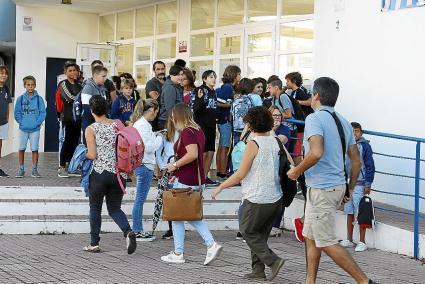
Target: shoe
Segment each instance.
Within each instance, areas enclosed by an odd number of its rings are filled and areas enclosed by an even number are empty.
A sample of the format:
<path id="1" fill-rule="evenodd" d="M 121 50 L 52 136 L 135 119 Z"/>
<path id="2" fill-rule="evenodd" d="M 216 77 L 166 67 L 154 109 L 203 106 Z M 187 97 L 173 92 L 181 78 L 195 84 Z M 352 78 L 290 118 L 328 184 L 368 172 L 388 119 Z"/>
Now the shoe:
<path id="1" fill-rule="evenodd" d="M 365 243 L 361 242 L 359 242 L 355 248 L 355 252 L 363 252 L 367 250 L 367 245 Z"/>
<path id="2" fill-rule="evenodd" d="M 135 239 L 136 237 L 136 241 L 152 242 L 153 241 L 157 238 L 156 237 L 150 233 L 146 232 L 139 232 L 141 233 L 137 233 Z"/>
<path id="3" fill-rule="evenodd" d="M 14 177 L 19 178 L 23 178 L 25 175 L 25 171 L 23 169 L 19 169 L 17 175 Z"/>
<path id="4" fill-rule="evenodd" d="M 218 181 L 214 181 L 209 178 L 206 178 L 206 179 L 205 183 L 207 187 L 212 186 L 210 187 L 214 186 L 218 186 L 220 183 Z"/>
<path id="5" fill-rule="evenodd" d="M 74 173 L 67 172 L 68 176 L 71 177 L 81 177 L 81 175 L 82 175 L 80 170 L 78 171 L 77 171 Z"/>
<path id="6" fill-rule="evenodd" d="M 40 178 L 43 177 L 39 174 L 37 169 L 33 169 L 31 175 L 33 178 Z"/>
<path id="7" fill-rule="evenodd" d="M 127 253 L 130 254 L 134 253 L 137 247 L 136 236 L 137 235 L 133 232 L 129 232 L 127 235 L 126 240 L 127 249 Z"/>
<path id="8" fill-rule="evenodd" d="M 354 247 L 354 243 L 349 240 L 343 240 L 338 243 L 342 246 L 347 248 L 348 247 Z"/>
<path id="9" fill-rule="evenodd" d="M 206 265 L 210 264 L 217 259 L 221 252 L 223 247 L 220 245 L 214 242 L 214 244 L 209 248 L 208 248 L 206 257 L 204 263 L 204 265 Z"/>
<path id="10" fill-rule="evenodd" d="M 282 230 L 278 228 L 273 227 L 269 235 L 269 237 L 280 237 L 282 234 Z"/>
<path id="11" fill-rule="evenodd" d="M 266 280 L 271 281 L 277 276 L 277 275 L 285 262 L 285 260 L 280 258 L 277 259 L 279 260 L 277 260 L 270 266 L 271 270 L 271 275 L 269 279 Z"/>
<path id="12" fill-rule="evenodd" d="M 85 246 L 83 249 L 84 251 L 93 253 L 97 253 L 101 251 L 99 246 L 97 244 L 96 246 L 88 245 L 89 246 Z"/>
<path id="13" fill-rule="evenodd" d="M 295 228 L 295 233 L 296 239 L 300 242 L 304 242 L 304 235 L 303 237 L 302 232 L 304 224 L 302 223 L 300 218 L 296 218 L 292 220 L 294 228 Z"/>
<path id="14" fill-rule="evenodd" d="M 8 178 L 11 177 L 7 174 L 1 169 L 0 170 L 0 178 Z"/>
<path id="15" fill-rule="evenodd" d="M 172 263 L 176 263 L 180 264 L 185 263 L 185 261 L 183 253 L 179 255 L 175 254 L 175 252 L 173 251 L 168 254 L 169 255 L 163 256 L 162 255 L 161 260 L 165 262 Z"/>
<path id="16" fill-rule="evenodd" d="M 69 175 L 65 168 L 60 167 L 58 170 L 58 177 L 63 178 L 69 178 Z"/>
<path id="17" fill-rule="evenodd" d="M 267 280 L 266 276 L 264 272 L 256 274 L 253 272 L 246 274 L 242 277 L 245 279 L 252 280 L 263 281 Z"/>
<path id="18" fill-rule="evenodd" d="M 369 279 L 369 280 L 368 284 L 377 284 L 379 283 L 372 281 L 374 280 Z"/>
<path id="19" fill-rule="evenodd" d="M 168 230 L 162 237 L 162 239 L 164 239 L 168 240 L 173 239 L 173 232 L 172 230 Z"/>

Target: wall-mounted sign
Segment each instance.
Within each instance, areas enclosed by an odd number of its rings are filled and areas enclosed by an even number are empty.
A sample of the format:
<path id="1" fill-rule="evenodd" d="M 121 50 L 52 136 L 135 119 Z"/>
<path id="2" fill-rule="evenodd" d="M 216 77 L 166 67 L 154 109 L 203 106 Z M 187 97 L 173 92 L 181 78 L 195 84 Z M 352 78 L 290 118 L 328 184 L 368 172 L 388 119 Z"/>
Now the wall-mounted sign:
<path id="1" fill-rule="evenodd" d="M 23 19 L 23 31 L 32 31 L 33 18 L 29 16 L 24 16 Z"/>
<path id="2" fill-rule="evenodd" d="M 179 53 L 183 53 L 187 52 L 187 41 L 179 41 Z"/>
<path id="3" fill-rule="evenodd" d="M 418 7 L 425 6 L 425 0 L 382 0 L 382 6 L 381 11 L 385 12 L 408 8 L 413 8 Z"/>

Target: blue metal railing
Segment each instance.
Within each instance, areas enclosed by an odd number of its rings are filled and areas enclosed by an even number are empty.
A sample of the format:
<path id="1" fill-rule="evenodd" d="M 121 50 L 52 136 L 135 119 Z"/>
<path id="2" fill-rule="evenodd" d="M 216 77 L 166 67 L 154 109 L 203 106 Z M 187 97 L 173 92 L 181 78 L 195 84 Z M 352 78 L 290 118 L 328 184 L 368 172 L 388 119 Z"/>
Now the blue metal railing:
<path id="1" fill-rule="evenodd" d="M 414 255 L 415 259 L 418 259 L 419 253 L 419 230 L 420 208 L 420 199 L 425 199 L 425 197 L 420 196 L 420 181 L 425 179 L 420 177 L 420 168 L 421 162 L 425 162 L 421 157 L 421 143 L 425 143 L 425 139 L 421 138 L 392 134 L 366 130 L 362 130 L 364 134 L 406 141 L 415 142 L 416 144 L 416 153 L 415 158 L 404 157 L 398 156 L 379 153 L 374 153 L 376 154 L 396 158 L 401 158 L 411 160 L 415 160 L 415 177 L 410 176 L 387 173 L 379 172 L 380 173 L 402 177 L 415 179 L 415 191 L 414 195 L 410 195 L 401 193 L 386 192 L 382 191 L 376 191 L 381 193 L 397 195 L 401 196 L 414 197 L 414 214 L 413 212 L 414 220 Z M 410 213 L 391 209 L 377 208 L 391 212 L 402 214 L 413 215 Z M 297 120 L 291 119 L 287 119 L 284 121 L 297 124 L 305 124 L 304 121 Z"/>

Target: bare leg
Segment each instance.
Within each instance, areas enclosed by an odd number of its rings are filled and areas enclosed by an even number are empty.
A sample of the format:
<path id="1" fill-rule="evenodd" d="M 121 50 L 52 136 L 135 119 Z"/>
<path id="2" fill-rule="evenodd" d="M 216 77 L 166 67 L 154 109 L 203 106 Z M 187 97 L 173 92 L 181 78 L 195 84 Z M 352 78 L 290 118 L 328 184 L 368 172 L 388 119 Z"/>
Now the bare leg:
<path id="1" fill-rule="evenodd" d="M 367 228 L 359 227 L 360 237 L 360 241 L 364 243 L 365 243 L 365 239 L 366 229 Z"/>
<path id="2" fill-rule="evenodd" d="M 222 147 L 218 147 L 216 157 L 217 173 L 218 174 L 222 174 L 226 171 L 224 170 L 223 170 L 221 161 L 220 160 L 221 153 L 223 149 Z"/>
<path id="3" fill-rule="evenodd" d="M 354 227 L 353 225 L 354 219 L 354 215 L 350 214 L 348 214 L 347 217 L 347 239 L 351 241 L 352 243 L 353 239 L 353 231 Z"/>
<path id="4" fill-rule="evenodd" d="M 321 253 L 321 249 L 316 247 L 315 242 L 316 241 L 305 238 L 306 248 L 306 253 L 307 271 L 307 275 L 305 283 L 308 284 L 314 284 L 316 281 L 317 274 L 320 261 Z"/>
<path id="5" fill-rule="evenodd" d="M 220 165 L 220 174 L 226 174 L 228 155 L 229 149 L 230 148 L 226 147 L 219 146 L 217 156 L 218 163 L 216 163 Z"/>
<path id="6" fill-rule="evenodd" d="M 39 154 L 38 156 L 38 151 L 33 151 L 32 154 L 32 165 L 37 167 L 38 163 L 38 158 Z"/>
<path id="7" fill-rule="evenodd" d="M 24 158 L 25 150 L 19 150 L 18 158 L 19 162 L 19 165 L 22 166 L 24 165 Z"/>
<path id="8" fill-rule="evenodd" d="M 338 244 L 330 246 L 321 249 L 329 256 L 333 261 L 350 275 L 357 283 L 362 284 L 367 284 L 369 280 L 368 278 L 360 268 L 345 248 L 342 247 Z"/>
<path id="9" fill-rule="evenodd" d="M 205 171 L 205 175 L 207 178 L 210 169 L 211 167 L 212 161 L 214 154 L 214 152 L 210 151 L 204 153 L 204 161 Z"/>

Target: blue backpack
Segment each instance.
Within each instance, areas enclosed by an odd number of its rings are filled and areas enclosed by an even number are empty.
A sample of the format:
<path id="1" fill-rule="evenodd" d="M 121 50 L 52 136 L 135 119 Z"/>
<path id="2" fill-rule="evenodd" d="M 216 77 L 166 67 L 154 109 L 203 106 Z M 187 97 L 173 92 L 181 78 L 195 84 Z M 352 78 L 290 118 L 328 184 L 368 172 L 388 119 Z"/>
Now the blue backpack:
<path id="1" fill-rule="evenodd" d="M 238 132 L 242 132 L 245 126 L 245 124 L 243 120 L 249 109 L 253 107 L 253 103 L 251 99 L 248 95 L 244 95 L 240 97 L 235 99 L 232 104 L 231 112 L 233 120 L 233 130 Z"/>
<path id="2" fill-rule="evenodd" d="M 81 170 L 82 168 L 82 164 L 85 159 L 85 156 L 87 152 L 87 147 L 83 144 L 79 144 L 76 148 L 72 157 L 71 161 L 69 162 L 68 171 L 70 173 L 76 173 L 76 172 Z"/>
<path id="3" fill-rule="evenodd" d="M 233 147 L 232 153 L 231 151 L 231 156 L 233 168 L 235 171 L 239 168 L 244 152 L 246 148 L 247 139 L 251 132 L 249 131 L 248 130 L 242 138 L 241 136 L 241 140 Z"/>

